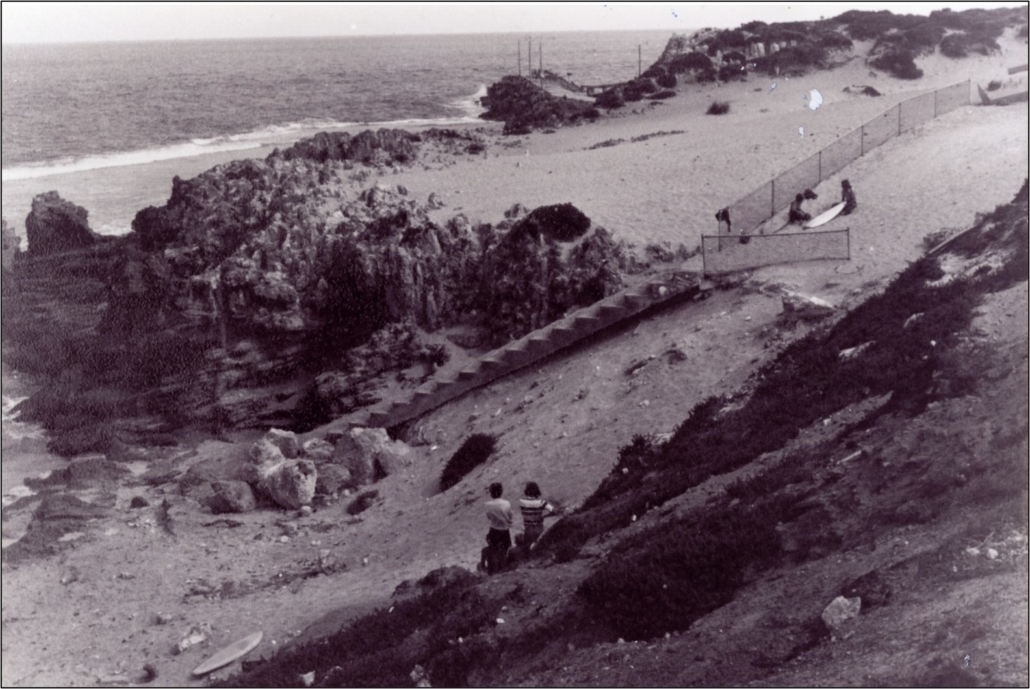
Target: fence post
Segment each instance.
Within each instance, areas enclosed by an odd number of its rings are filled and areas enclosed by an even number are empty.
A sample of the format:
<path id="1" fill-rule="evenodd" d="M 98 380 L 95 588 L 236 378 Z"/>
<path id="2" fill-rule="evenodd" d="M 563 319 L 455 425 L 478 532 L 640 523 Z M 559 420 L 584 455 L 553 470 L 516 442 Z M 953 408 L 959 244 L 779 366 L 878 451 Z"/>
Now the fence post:
<path id="1" fill-rule="evenodd" d="M 865 129 L 863 124 L 860 129 L 861 129 L 861 135 L 860 139 L 861 143 L 861 149 L 860 156 L 864 156 L 865 150 Z"/>
<path id="2" fill-rule="evenodd" d="M 850 242 L 850 228 L 845 228 L 845 232 L 847 240 L 847 244 L 848 260 L 851 261 Z"/>
<path id="3" fill-rule="evenodd" d="M 904 103 L 899 103 L 897 107 L 898 107 L 898 136 L 900 136 L 902 129 L 902 104 Z"/>
<path id="4" fill-rule="evenodd" d="M 935 119 L 938 115 L 938 90 L 934 90 L 934 117 Z"/>
<path id="5" fill-rule="evenodd" d="M 771 182 L 771 203 L 770 207 L 771 209 L 769 218 L 775 215 L 775 178 Z"/>

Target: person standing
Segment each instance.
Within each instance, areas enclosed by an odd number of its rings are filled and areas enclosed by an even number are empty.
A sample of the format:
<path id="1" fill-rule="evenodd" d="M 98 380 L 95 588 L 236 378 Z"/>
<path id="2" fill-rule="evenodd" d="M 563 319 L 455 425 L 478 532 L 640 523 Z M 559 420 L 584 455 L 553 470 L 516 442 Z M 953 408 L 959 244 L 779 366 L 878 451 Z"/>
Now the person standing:
<path id="1" fill-rule="evenodd" d="M 487 546 L 484 550 L 481 564 L 489 575 L 500 571 L 506 566 L 508 552 L 512 544 L 510 533 L 510 529 L 513 523 L 513 515 L 510 502 L 502 498 L 503 492 L 503 487 L 501 483 L 496 482 L 489 485 L 490 500 L 486 502 L 486 512 L 490 528 L 487 535 Z"/>
<path id="2" fill-rule="evenodd" d="M 841 215 L 850 215 L 857 207 L 857 201 L 853 190 L 849 180 L 846 179 L 841 182 L 842 188 L 842 201 L 845 205 L 841 212 Z"/>
<path id="3" fill-rule="evenodd" d="M 537 483 L 532 481 L 527 483 L 524 492 L 525 497 L 519 500 L 519 505 L 522 516 L 524 528 L 524 533 L 522 537 L 521 547 L 528 550 L 544 531 L 544 518 L 555 512 L 555 508 L 551 504 L 541 498 L 541 491 Z"/>

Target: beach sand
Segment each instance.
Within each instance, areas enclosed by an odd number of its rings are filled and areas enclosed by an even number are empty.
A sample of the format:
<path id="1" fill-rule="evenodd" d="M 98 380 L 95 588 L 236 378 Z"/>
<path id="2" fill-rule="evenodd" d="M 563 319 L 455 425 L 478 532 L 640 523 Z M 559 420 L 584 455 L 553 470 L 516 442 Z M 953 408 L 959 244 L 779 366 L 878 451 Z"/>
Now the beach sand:
<path id="1" fill-rule="evenodd" d="M 305 519 L 262 511 L 238 516 L 239 528 L 226 528 L 180 498 L 172 512 L 178 535 L 170 538 L 149 522 L 152 510 L 129 511 L 130 497 L 143 494 L 153 505 L 173 496 L 174 487 L 121 486 L 114 491 L 114 516 L 95 526 L 59 557 L 4 570 L 4 684 L 81 685 L 134 676 L 146 661 L 158 667 L 157 686 L 189 685 L 189 670 L 221 646 L 261 628 L 266 640 L 257 653 L 269 653 L 298 637 L 306 626 L 339 608 L 324 630 L 387 598 L 397 584 L 446 564 L 474 568 L 485 529 L 481 512 L 487 483 L 502 479 L 514 501 L 521 480 L 539 480 L 547 497 L 572 507 L 591 494 L 634 434 L 670 432 L 705 397 L 734 389 L 776 354 L 761 338 L 781 311 L 778 300 L 731 291 L 645 319 L 637 325 L 496 382 L 423 417 L 419 423 L 429 444 L 415 448 L 412 465 L 376 485 L 383 501 L 349 524 L 343 502 Z M 435 191 L 447 204 L 435 217 L 464 213 L 473 221 L 498 222 L 509 206 L 571 202 L 620 239 L 639 244 L 667 241 L 692 247 L 717 228 L 713 213 L 906 97 L 968 78 L 982 82 L 1027 59 L 1026 44 L 1008 40 L 1003 55 L 957 62 L 935 57 L 922 63 L 928 75 L 916 83 L 871 76 L 860 60 L 832 71 L 792 80 L 751 77 L 746 83 L 704 87 L 658 105 L 585 126 L 522 137 L 509 149 L 498 124 L 486 124 L 488 155 L 437 161 L 381 179 L 406 186 L 420 201 Z M 1027 104 L 1001 108 L 964 107 L 914 129 L 859 159 L 818 188 L 820 209 L 837 199 L 840 178 L 850 178 L 858 196 L 859 212 L 834 224 L 852 229 L 852 260 L 769 267 L 755 272 L 756 279 L 786 281 L 843 307 L 856 304 L 922 253 L 925 234 L 943 228 L 966 228 L 981 213 L 1011 199 L 1027 174 Z M 88 208 L 98 229 L 123 229 L 135 209 L 167 199 L 172 174 L 187 177 L 240 154 L 230 154 L 3 184 L 4 217 L 20 228 L 33 192 L 51 189 Z M 316 556 L 326 548 L 348 567 L 341 573 L 225 599 L 187 594 L 197 581 L 265 581 Z M 496 433 L 501 439 L 497 456 L 454 489 L 438 495 L 435 485 L 443 465 L 470 432 Z M 627 377 L 626 368 L 677 346 L 689 357 L 681 365 Z M 192 626 L 204 623 L 214 628 L 208 644 L 175 657 L 168 651 Z M 842 93 L 842 89 L 866 83 L 885 93 L 880 99 Z M 717 117 L 703 114 L 713 99 L 729 101 L 731 113 Z M 813 113 L 803 98 L 813 88 L 823 93 L 825 104 Z M 280 521 L 295 522 L 301 529 L 283 541 Z M 626 140 L 617 146 L 586 150 L 612 138 Z M 154 625 L 157 612 L 171 613 L 171 623 Z M 632 143 L 633 136 L 683 131 Z M 66 586 L 59 581 L 72 570 L 81 578 Z"/>

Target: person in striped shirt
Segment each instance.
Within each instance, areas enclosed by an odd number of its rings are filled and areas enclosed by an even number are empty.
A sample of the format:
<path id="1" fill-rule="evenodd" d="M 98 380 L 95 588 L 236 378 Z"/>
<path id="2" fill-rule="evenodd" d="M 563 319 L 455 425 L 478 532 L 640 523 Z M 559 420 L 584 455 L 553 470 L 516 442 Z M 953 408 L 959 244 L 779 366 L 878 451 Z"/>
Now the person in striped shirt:
<path id="1" fill-rule="evenodd" d="M 541 498 L 541 491 L 537 483 L 532 481 L 527 483 L 524 492 L 525 497 L 519 500 L 519 505 L 522 516 L 524 529 L 521 546 L 527 550 L 540 536 L 544 529 L 544 518 L 554 513 L 555 509 L 551 504 Z"/>

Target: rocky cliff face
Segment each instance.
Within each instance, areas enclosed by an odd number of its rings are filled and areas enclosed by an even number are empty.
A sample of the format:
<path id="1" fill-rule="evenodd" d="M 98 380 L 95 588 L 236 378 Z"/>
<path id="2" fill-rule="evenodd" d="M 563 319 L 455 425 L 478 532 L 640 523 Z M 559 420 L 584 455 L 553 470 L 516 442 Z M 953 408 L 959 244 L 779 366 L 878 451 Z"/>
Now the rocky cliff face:
<path id="1" fill-rule="evenodd" d="M 57 191 L 51 191 L 36 196 L 33 200 L 31 210 L 25 221 L 25 225 L 28 242 L 28 254 L 34 257 L 47 255 L 91 246 L 97 242 L 98 236 L 89 227 L 87 210 L 61 198 Z"/>
<path id="2" fill-rule="evenodd" d="M 219 427 L 300 425 L 377 401 L 380 376 L 421 362 L 428 371 L 446 360 L 446 353 L 426 344 L 418 334 L 461 323 L 486 330 L 494 343 L 506 342 L 563 315 L 568 309 L 610 294 L 620 286 L 619 265 L 626 263 L 622 250 L 601 227 L 584 237 L 591 221 L 568 204 L 534 211 L 516 206 L 498 226 L 473 227 L 461 214 L 440 225 L 429 217 L 426 205 L 410 197 L 405 188 L 382 184 L 362 188 L 348 172 L 355 164 L 378 165 L 412 159 L 426 145 L 462 152 L 482 144 L 478 136 L 435 131 L 416 136 L 382 131 L 354 136 L 325 134 L 262 160 L 233 161 L 188 180 L 174 179 L 168 203 L 138 212 L 131 233 L 104 254 L 105 304 L 91 310 L 100 321 L 95 334 L 69 348 L 57 341 L 53 351 L 76 351 L 65 363 L 78 372 L 61 378 L 68 386 L 30 407 L 46 423 L 74 415 L 73 428 L 89 428 L 112 415 L 150 414 L 179 423 L 207 422 Z M 85 220 L 85 214 L 49 198 L 40 208 L 64 208 L 62 217 Z M 23 350 L 38 336 L 62 337 L 41 324 L 38 332 L 23 332 Z M 89 431 L 85 440 L 91 448 L 113 436 Z M 113 413 L 99 416 L 76 408 L 79 401 Z M 349 355 L 355 347 L 366 347 L 367 361 Z"/>
<path id="3" fill-rule="evenodd" d="M 592 121 L 601 115 L 590 103 L 553 96 L 524 77 L 509 75 L 489 87 L 483 103 L 488 109 L 481 117 L 488 120 L 505 121 L 504 134 L 523 134 L 538 128 L 552 128 L 583 121 Z"/>

